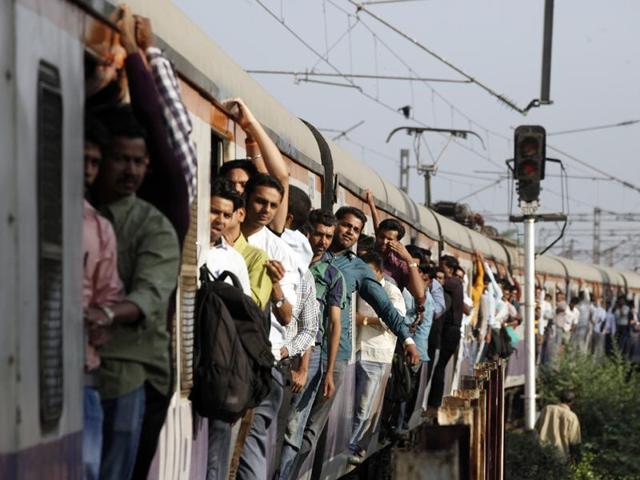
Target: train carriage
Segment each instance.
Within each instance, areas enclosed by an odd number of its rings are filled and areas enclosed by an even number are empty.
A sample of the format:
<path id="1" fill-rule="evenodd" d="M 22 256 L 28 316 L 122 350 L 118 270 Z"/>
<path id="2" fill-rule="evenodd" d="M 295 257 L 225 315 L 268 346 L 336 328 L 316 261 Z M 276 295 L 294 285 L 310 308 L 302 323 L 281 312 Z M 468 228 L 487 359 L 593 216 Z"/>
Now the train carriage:
<path id="1" fill-rule="evenodd" d="M 108 17 L 114 6 L 102 0 L 1 0 L 0 5 L 1 124 L 0 133 L 0 212 L 4 224 L 0 231 L 1 318 L 0 375 L 4 396 L 0 406 L 0 478 L 37 478 L 66 479 L 81 478 L 83 328 L 81 302 L 82 136 L 85 56 L 101 56 L 102 43 L 112 41 L 114 31 Z M 225 98 L 243 97 L 290 163 L 291 183 L 307 191 L 315 207 L 357 206 L 368 213 L 363 190 L 371 188 L 383 218 L 396 217 L 407 229 L 406 240 L 431 249 L 435 257 L 446 251 L 459 257 L 470 279 L 473 274 L 473 252 L 479 250 L 494 267 L 510 268 L 516 276 L 522 275 L 521 250 L 485 237 L 417 203 L 340 146 L 324 138 L 314 126 L 290 113 L 204 34 L 169 0 L 130 0 L 131 10 L 151 18 L 160 43 L 179 72 L 184 100 L 192 117 L 198 157 L 197 197 L 191 211 L 191 226 L 184 246 L 173 335 L 177 379 L 175 391 L 151 473 L 151 478 L 204 478 L 206 463 L 206 423 L 193 418 L 188 396 L 192 383 L 193 324 L 197 271 L 209 242 L 209 189 L 212 176 L 224 161 L 245 156 L 243 131 L 220 105 Z M 537 274 L 547 274 L 547 286 L 576 289 L 581 278 L 591 290 L 631 293 L 640 300 L 640 275 L 544 255 L 536 261 Z M 352 365 L 331 417 L 322 463 L 324 477 L 335 478 L 346 470 L 344 452 L 350 431 L 354 391 Z M 523 380 L 516 360 L 510 367 L 506 386 L 519 386 Z M 415 426 L 421 419 L 417 409 L 411 423 Z M 370 452 L 377 448 L 375 435 Z M 366 233 L 374 233 L 369 221 Z"/>

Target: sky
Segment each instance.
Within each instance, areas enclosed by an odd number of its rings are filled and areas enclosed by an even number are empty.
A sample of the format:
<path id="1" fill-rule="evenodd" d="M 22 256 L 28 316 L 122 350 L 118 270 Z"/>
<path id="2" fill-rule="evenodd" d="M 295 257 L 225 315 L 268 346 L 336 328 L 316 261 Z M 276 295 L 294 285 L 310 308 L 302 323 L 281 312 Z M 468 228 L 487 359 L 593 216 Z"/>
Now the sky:
<path id="1" fill-rule="evenodd" d="M 389 132 L 400 125 L 417 125 L 474 130 L 482 137 L 486 148 L 475 138 L 450 142 L 448 136 L 425 134 L 420 150 L 421 163 L 437 163 L 438 170 L 432 182 L 432 200 L 463 201 L 479 212 L 503 216 L 510 212 L 508 180 L 496 181 L 507 172 L 503 162 L 513 156 L 513 128 L 523 124 L 540 124 L 550 133 L 640 119 L 640 29 L 640 1 L 567 0 L 555 3 L 551 93 L 552 105 L 530 110 L 526 117 L 506 106 L 475 84 L 352 79 L 362 92 L 355 88 L 298 81 L 291 76 L 253 74 L 256 79 L 293 114 L 306 119 L 321 128 L 342 131 L 364 120 L 363 124 L 337 141 L 392 182 L 398 185 L 400 148 L 412 149 L 411 164 L 416 165 L 411 136 L 397 134 L 385 144 Z M 344 0 L 173 0 L 214 41 L 246 70 L 274 70 L 463 79 L 459 74 L 380 23 Z M 414 0 L 367 6 L 371 11 L 486 85 L 523 107 L 539 96 L 540 86 L 544 0 Z M 547 137 L 548 145 L 640 187 L 640 169 L 635 139 L 640 138 L 640 124 Z M 626 188 L 550 149 L 546 156 L 563 159 L 568 175 L 569 213 L 592 213 L 595 206 L 611 212 L 640 212 L 640 192 Z M 613 252 L 617 267 L 633 268 L 640 265 L 639 225 L 610 221 L 604 215 L 602 226 L 602 249 L 625 242 Z M 572 238 L 575 259 L 591 260 L 593 223 L 572 221 L 565 237 L 552 252 L 566 255 Z M 559 212 L 563 209 L 561 179 L 550 175 L 543 183 L 541 212 Z M 410 173 L 410 195 L 418 202 L 424 201 L 423 182 L 414 169 Z M 542 245 L 553 239 L 561 224 L 539 224 L 538 243 Z M 395 109 L 411 104 L 412 118 L 407 120 Z M 284 26 L 291 28 L 330 65 L 295 38 Z M 498 221 L 488 221 L 503 231 L 517 226 Z M 321 79 L 344 84 L 349 81 L 338 77 Z M 547 174 L 559 174 L 558 166 L 547 166 Z M 339 134 L 327 131 L 328 138 Z"/>

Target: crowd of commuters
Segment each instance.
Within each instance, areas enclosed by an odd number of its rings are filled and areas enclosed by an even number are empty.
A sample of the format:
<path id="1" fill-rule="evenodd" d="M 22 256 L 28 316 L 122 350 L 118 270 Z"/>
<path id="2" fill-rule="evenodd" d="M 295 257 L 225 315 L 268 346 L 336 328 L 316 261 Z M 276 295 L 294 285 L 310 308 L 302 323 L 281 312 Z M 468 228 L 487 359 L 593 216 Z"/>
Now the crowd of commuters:
<path id="1" fill-rule="evenodd" d="M 503 354 L 517 339 L 514 329 L 521 321 L 518 284 L 501 265 L 494 271 L 478 252 L 468 274 L 452 254 L 435 258 L 429 249 L 402 243 L 406 229 L 395 218 L 382 219 L 370 192 L 366 198 L 375 233 L 371 238 L 363 233 L 368 221 L 365 211 L 346 205 L 333 212 L 312 208 L 308 194 L 291 184 L 288 163 L 241 98 L 224 103 L 246 135 L 246 158 L 224 162 L 212 178 L 209 199 L 210 242 L 200 259 L 216 279 L 224 272 L 233 272 L 243 293 L 263 311 L 273 363 L 269 392 L 236 423 L 212 417 L 208 421 L 207 479 L 295 479 L 320 442 L 338 392 L 344 385 L 349 363 L 355 358 L 355 396 L 352 432 L 348 442 L 350 464 L 362 463 L 372 434 L 381 425 L 391 435 L 407 431 L 414 410 L 422 411 L 428 421 L 436 422 L 445 387 L 445 371 L 464 340 L 475 339 L 470 365 Z M 91 63 L 86 73 L 84 254 L 83 301 L 86 327 L 84 473 L 86 479 L 143 479 L 147 476 L 174 389 L 171 336 L 181 252 L 189 226 L 190 207 L 196 193 L 196 149 L 191 137 L 191 125 L 172 66 L 155 45 L 150 22 L 122 5 L 116 14 L 121 37 L 110 63 Z M 607 305 L 591 302 L 586 290 L 568 304 L 559 293 L 553 308 L 545 291 L 539 288 L 537 313 L 542 359 L 574 338 L 581 348 L 591 348 L 591 331 L 604 332 L 624 350 L 630 330 L 638 328 L 636 313 L 623 299 Z M 420 379 L 426 379 L 423 398 L 418 398 Z"/>
<path id="2" fill-rule="evenodd" d="M 579 282 L 577 294 L 568 299 L 563 289 L 557 288 L 554 303 L 552 292 L 542 287 L 548 282 L 546 277 L 540 281 L 540 287 L 536 288 L 536 305 L 535 310 L 537 341 L 539 354 L 538 359 L 540 363 L 549 363 L 559 353 L 569 345 L 580 352 L 598 355 L 606 354 L 610 355 L 617 351 L 623 356 L 636 363 L 640 362 L 640 346 L 637 340 L 637 334 L 640 330 L 638 312 L 633 300 L 628 300 L 624 294 L 616 296 L 611 292 L 601 292 L 597 287 L 592 293 L 583 282 Z"/>

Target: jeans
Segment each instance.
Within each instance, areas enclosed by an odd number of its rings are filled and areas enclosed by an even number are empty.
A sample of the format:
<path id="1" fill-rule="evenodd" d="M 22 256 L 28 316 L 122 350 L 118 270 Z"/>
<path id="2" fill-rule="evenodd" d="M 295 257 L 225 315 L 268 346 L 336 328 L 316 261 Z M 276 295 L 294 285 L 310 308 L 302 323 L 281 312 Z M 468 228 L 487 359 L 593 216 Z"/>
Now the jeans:
<path id="1" fill-rule="evenodd" d="M 160 434 L 166 418 L 171 399 L 171 394 L 167 395 L 163 394 L 146 382 L 145 385 L 145 407 L 144 416 L 136 460 L 132 478 L 134 480 L 147 480 L 148 472 L 156 452 Z"/>
<path id="2" fill-rule="evenodd" d="M 101 401 L 104 412 L 103 437 L 103 447 L 101 461 L 100 480 L 128 480 L 132 475 L 139 443 L 145 408 L 145 389 L 142 385 L 131 392 L 116 398 Z"/>
<path id="3" fill-rule="evenodd" d="M 98 391 L 94 387 L 84 386 L 84 404 L 83 408 L 84 412 L 83 443 L 83 476 L 84 480 L 98 480 L 99 476 L 102 445 L 103 411 Z"/>
<path id="4" fill-rule="evenodd" d="M 267 432 L 273 420 L 277 420 L 278 411 L 281 405 L 284 390 L 282 374 L 275 366 L 272 370 L 273 381 L 272 388 L 269 394 L 254 410 L 254 419 L 242 450 L 236 478 L 240 480 L 251 479 L 266 479 L 268 474 L 268 469 L 266 455 L 268 437 Z"/>
<path id="5" fill-rule="evenodd" d="M 209 419 L 207 471 L 206 480 L 224 480 L 227 478 L 231 451 L 232 432 L 233 424 L 215 419 Z"/>
<path id="6" fill-rule="evenodd" d="M 287 478 L 296 480 L 300 477 L 299 472 L 310 453 L 314 451 L 319 438 L 328 420 L 332 404 L 336 397 L 337 391 L 330 399 L 326 399 L 321 395 L 316 395 L 310 414 L 305 427 L 301 446 Z M 336 361 L 334 372 L 334 380 L 336 391 L 340 388 L 343 380 L 347 365 L 347 361 Z"/>
<path id="7" fill-rule="evenodd" d="M 352 433 L 349 444 L 349 447 L 352 452 L 360 451 L 364 448 L 360 444 L 369 428 L 374 402 L 378 389 L 382 387 L 382 380 L 385 364 L 380 362 L 362 360 L 358 352 L 356 366 L 356 388 L 355 399 L 356 405 Z"/>
<path id="8" fill-rule="evenodd" d="M 316 396 L 321 386 L 323 377 L 323 370 L 321 367 L 321 350 L 319 346 L 316 346 L 311 354 L 308 369 L 308 378 L 307 383 L 301 392 L 293 396 L 291 400 L 291 407 L 284 438 L 284 445 L 282 451 L 280 463 L 280 473 L 279 478 L 283 480 L 287 478 L 298 451 L 301 445 L 305 426 Z"/>

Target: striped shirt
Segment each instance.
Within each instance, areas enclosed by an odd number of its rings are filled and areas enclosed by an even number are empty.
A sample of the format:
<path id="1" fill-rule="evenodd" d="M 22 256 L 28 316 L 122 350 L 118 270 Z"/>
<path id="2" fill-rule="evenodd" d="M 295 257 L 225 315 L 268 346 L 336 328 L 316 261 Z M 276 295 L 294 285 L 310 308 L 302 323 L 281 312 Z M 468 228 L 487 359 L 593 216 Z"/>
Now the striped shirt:
<path id="1" fill-rule="evenodd" d="M 292 320 L 285 328 L 285 341 L 284 345 L 287 349 L 290 357 L 304 353 L 309 347 L 313 345 L 318 329 L 320 317 L 320 311 L 316 297 L 316 289 L 313 275 L 307 270 L 302 277 L 297 289 L 297 300 L 292 312 Z"/>
<path id="2" fill-rule="evenodd" d="M 170 62 L 162 54 L 161 50 L 155 47 L 151 47 L 146 50 L 146 55 L 159 96 L 170 144 L 176 158 L 180 163 L 188 188 L 190 206 L 195 197 L 197 185 L 197 158 L 195 146 L 190 137 L 192 130 L 192 124 L 187 110 L 182 101 L 177 78 Z"/>

